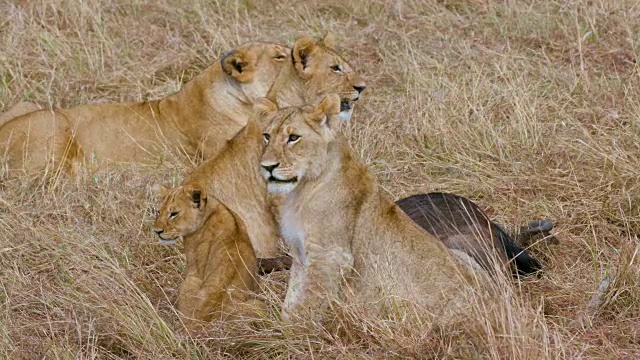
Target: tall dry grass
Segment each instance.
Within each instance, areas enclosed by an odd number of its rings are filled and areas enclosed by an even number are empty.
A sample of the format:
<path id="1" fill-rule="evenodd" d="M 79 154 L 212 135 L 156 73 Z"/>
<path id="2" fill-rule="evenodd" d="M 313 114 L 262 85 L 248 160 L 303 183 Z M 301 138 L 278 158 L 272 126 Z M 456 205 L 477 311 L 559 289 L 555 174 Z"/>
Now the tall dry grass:
<path id="1" fill-rule="evenodd" d="M 173 1 L 1 1 L 0 6 L 0 112 L 21 100 L 33 100 L 44 106 L 66 107 L 82 103 L 150 99 L 172 93 L 226 50 L 245 41 L 259 39 L 290 43 L 301 35 L 335 31 L 342 50 L 370 83 L 347 132 L 355 151 L 374 170 L 383 187 L 396 197 L 433 190 L 454 192 L 477 200 L 496 220 L 517 225 L 533 218 L 553 218 L 560 244 L 551 248 L 542 241 L 531 249 L 546 265 L 544 277 L 519 281 L 509 297 L 510 286 L 500 287 L 506 293 L 496 312 L 478 307 L 472 316 L 455 325 L 434 328 L 425 322 L 371 318 L 364 307 L 336 305 L 333 317 L 320 324 L 300 319 L 289 324 L 278 320 L 277 310 L 284 292 L 286 273 L 264 277 L 262 293 L 272 309 L 262 319 L 213 324 L 202 334 L 187 334 L 172 306 L 185 262 L 179 247 L 161 247 L 150 232 L 148 184 L 168 179 L 178 184 L 185 169 L 179 164 L 172 170 L 108 168 L 73 179 L 63 177 L 54 185 L 33 177 L 0 182 L 0 358 L 346 358 L 631 358 L 640 356 L 640 269 L 638 265 L 640 145 L 640 92 L 637 59 L 640 42 L 640 6 L 633 0 L 501 1 L 484 0 L 382 1 Z M 604 278 L 612 283 L 590 301 Z"/>

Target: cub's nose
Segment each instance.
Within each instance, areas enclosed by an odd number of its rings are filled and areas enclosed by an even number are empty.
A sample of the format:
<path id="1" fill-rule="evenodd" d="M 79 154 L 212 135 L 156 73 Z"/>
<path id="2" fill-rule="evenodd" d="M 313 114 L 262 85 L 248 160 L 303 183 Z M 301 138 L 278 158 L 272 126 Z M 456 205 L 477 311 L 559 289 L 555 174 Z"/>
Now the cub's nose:
<path id="1" fill-rule="evenodd" d="M 154 229 L 153 231 L 158 235 L 162 234 L 164 231 L 163 229 Z"/>
<path id="2" fill-rule="evenodd" d="M 270 173 L 279 166 L 279 163 L 274 164 L 269 165 L 261 164 L 261 165 L 266 171 Z"/>

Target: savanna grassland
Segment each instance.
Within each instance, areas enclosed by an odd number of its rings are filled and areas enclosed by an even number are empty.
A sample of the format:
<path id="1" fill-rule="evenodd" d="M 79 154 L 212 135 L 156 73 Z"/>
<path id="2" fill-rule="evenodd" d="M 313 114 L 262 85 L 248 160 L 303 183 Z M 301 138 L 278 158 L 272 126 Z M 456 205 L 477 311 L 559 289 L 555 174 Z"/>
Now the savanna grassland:
<path id="1" fill-rule="evenodd" d="M 396 199 L 416 192 L 449 191 L 472 198 L 500 223 L 516 225 L 541 217 L 554 220 L 557 246 L 541 241 L 530 250 L 545 263 L 545 276 L 518 281 L 497 312 L 481 311 L 453 326 L 441 327 L 400 319 L 370 319 L 361 308 L 336 307 L 336 316 L 321 324 L 301 320 L 289 323 L 277 319 L 284 291 L 286 274 L 276 273 L 263 278 L 262 294 L 272 309 L 261 319 L 212 324 L 203 334 L 187 334 L 173 308 L 185 263 L 180 247 L 162 247 L 149 229 L 152 222 L 150 184 L 167 180 L 177 185 L 190 167 L 179 162 L 158 168 L 114 167 L 88 170 L 76 178 L 61 176 L 52 181 L 39 176 L 0 180 L 0 357 L 13 359 L 134 358 L 485 358 L 503 359 L 580 358 L 632 358 L 640 356 L 640 269 L 638 265 L 640 222 L 640 80 L 637 59 L 640 52 L 640 4 L 634 0 L 465 0 L 242 1 L 166 0 L 0 1 L 0 113 L 22 99 L 45 106 L 66 107 L 84 103 L 155 99 L 174 92 L 228 49 L 250 40 L 275 41 L 291 45 L 299 36 L 334 32 L 341 51 L 369 83 L 346 132 L 357 153 L 374 171 L 382 186 Z M 612 282 L 596 291 L 605 277 Z"/>

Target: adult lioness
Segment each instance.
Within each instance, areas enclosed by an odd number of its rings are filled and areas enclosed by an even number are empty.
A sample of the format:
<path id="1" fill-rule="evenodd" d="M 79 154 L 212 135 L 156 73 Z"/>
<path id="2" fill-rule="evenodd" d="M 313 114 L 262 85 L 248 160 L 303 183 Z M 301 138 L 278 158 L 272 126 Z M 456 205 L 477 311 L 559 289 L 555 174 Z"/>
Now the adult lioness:
<path id="1" fill-rule="evenodd" d="M 264 96 L 272 85 L 282 66 L 290 63 L 288 48 L 277 44 L 252 42 L 242 45 L 223 56 L 214 64 L 190 81 L 177 93 L 155 101 L 110 104 L 82 105 L 67 109 L 41 110 L 11 119 L 0 127 L 0 154 L 6 155 L 6 167 L 10 171 L 22 169 L 29 171 L 39 170 L 49 166 L 69 168 L 73 164 L 88 159 L 102 161 L 155 163 L 167 153 L 181 152 L 191 157 L 200 156 L 207 158 L 217 154 L 227 140 L 231 139 L 245 124 L 252 110 L 252 103 L 258 97 Z"/>
<path id="2" fill-rule="evenodd" d="M 453 316 L 465 313 L 478 296 L 477 279 L 485 282 L 487 274 L 474 260 L 457 250 L 447 250 L 442 243 L 420 228 L 399 209 L 378 186 L 372 172 L 358 161 L 346 141 L 337 131 L 340 103 L 338 96 L 330 95 L 317 106 L 293 107 L 276 111 L 275 103 L 264 108 L 264 121 L 272 120 L 264 134 L 266 145 L 261 161 L 261 170 L 268 183 L 268 192 L 285 194 L 281 217 L 281 231 L 294 259 L 283 311 L 287 314 L 309 307 L 315 308 L 328 299 L 339 297 L 341 293 L 352 293 L 360 300 L 370 302 L 388 298 L 403 299 L 438 313 L 439 321 L 449 321 Z M 350 291 L 344 290 L 343 283 L 346 278 Z"/>
<path id="3" fill-rule="evenodd" d="M 160 188 L 159 190 L 164 197 L 159 213 L 154 224 L 154 230 L 163 242 L 174 242 L 179 238 L 183 238 L 186 255 L 186 276 L 180 287 L 178 301 L 178 308 L 182 314 L 198 320 L 209 321 L 219 313 L 226 314 L 242 311 L 245 304 L 249 304 L 249 292 L 257 288 L 256 277 L 256 258 L 249 238 L 242 220 L 222 203 L 207 194 L 200 184 L 188 183 L 174 189 Z"/>

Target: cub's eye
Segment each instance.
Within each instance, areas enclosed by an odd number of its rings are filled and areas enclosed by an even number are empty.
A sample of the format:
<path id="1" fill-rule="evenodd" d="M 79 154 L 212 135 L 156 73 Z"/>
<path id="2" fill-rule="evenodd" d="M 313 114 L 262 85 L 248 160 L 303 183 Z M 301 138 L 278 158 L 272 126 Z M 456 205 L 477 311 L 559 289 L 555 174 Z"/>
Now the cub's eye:
<path id="1" fill-rule="evenodd" d="M 177 217 L 179 213 L 180 212 L 174 211 L 176 212 L 171 212 L 169 215 L 169 219 L 173 219 Z"/>
<path id="2" fill-rule="evenodd" d="M 343 72 L 343 67 L 341 65 L 337 64 L 332 66 L 331 65 L 331 70 L 337 73 L 339 73 Z"/>
<path id="3" fill-rule="evenodd" d="M 270 135 L 268 133 L 264 133 L 263 136 L 265 143 L 268 143 L 270 139 Z"/>
<path id="4" fill-rule="evenodd" d="M 283 54 L 279 54 L 273 58 L 275 59 L 273 60 L 281 61 L 285 59 L 286 59 L 287 56 Z"/>
<path id="5" fill-rule="evenodd" d="M 300 136 L 299 135 L 291 134 L 290 136 L 289 134 L 288 141 L 289 143 L 293 143 L 297 142 L 300 138 Z"/>

